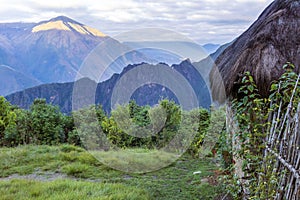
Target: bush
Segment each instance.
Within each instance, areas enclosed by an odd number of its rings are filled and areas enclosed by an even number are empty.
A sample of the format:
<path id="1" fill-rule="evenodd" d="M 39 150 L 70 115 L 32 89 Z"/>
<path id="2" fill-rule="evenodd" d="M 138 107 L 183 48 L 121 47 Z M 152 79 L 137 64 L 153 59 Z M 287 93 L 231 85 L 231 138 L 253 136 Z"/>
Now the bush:
<path id="1" fill-rule="evenodd" d="M 175 135 L 180 135 L 179 140 L 174 143 L 172 149 L 186 144 L 185 137 L 193 133 L 195 138 L 189 150 L 190 155 L 197 155 L 209 123 L 209 112 L 204 109 L 198 109 L 188 112 L 183 112 L 180 107 L 172 101 L 164 100 L 160 101 L 158 105 L 152 108 L 148 106 L 138 106 L 135 101 L 130 101 L 128 105 L 120 106 L 111 112 L 111 116 L 106 115 L 100 105 L 92 106 L 73 112 L 71 116 L 67 116 L 61 113 L 58 107 L 47 104 L 45 99 L 36 99 L 31 106 L 29 110 L 25 110 L 13 107 L 2 97 L 0 100 L 0 107 L 2 115 L 0 118 L 0 146 L 16 146 L 22 144 L 55 145 L 65 143 L 85 147 L 91 150 L 108 150 L 109 147 L 118 148 L 140 148 L 159 149 L 168 145 Z"/>

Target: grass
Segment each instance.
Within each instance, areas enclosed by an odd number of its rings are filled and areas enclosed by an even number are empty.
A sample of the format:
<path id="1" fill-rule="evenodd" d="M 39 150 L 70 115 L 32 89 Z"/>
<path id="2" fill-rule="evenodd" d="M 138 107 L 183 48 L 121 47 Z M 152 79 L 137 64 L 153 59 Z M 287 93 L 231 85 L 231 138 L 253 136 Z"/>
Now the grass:
<path id="1" fill-rule="evenodd" d="M 0 182 L 0 192 L 2 200 L 28 199 L 43 200 L 71 200 L 75 199 L 96 200 L 126 199 L 131 200 L 145 200 L 150 198 L 146 191 L 138 188 L 125 186 L 121 184 L 110 184 L 85 182 L 81 181 L 65 180 L 57 180 L 50 182 L 42 182 L 31 180 L 13 180 L 9 181 L 4 181 Z"/>
<path id="2" fill-rule="evenodd" d="M 62 193 L 66 195 L 64 199 L 134 199 L 130 191 L 142 197 L 138 199 L 205 199 L 212 199 L 222 191 L 220 185 L 211 185 L 208 183 L 202 183 L 202 179 L 213 175 L 213 170 L 217 169 L 216 165 L 209 159 L 193 159 L 187 156 L 183 156 L 170 165 L 159 170 L 147 173 L 130 173 L 133 171 L 137 172 L 146 167 L 152 167 L 165 162 L 173 161 L 173 155 L 156 151 L 152 151 L 139 149 L 122 151 L 94 152 L 96 157 L 110 165 L 119 166 L 126 160 L 126 166 L 131 168 L 125 172 L 113 169 L 101 163 L 90 154 L 81 148 L 68 145 L 60 146 L 22 146 L 14 148 L 0 148 L 0 177 L 8 177 L 14 174 L 24 175 L 33 174 L 41 175 L 42 182 L 38 182 L 33 180 L 4 180 L 0 181 L 0 193 L 1 199 L 29 199 L 47 199 L 47 188 L 60 187 L 65 188 L 61 185 L 69 185 L 63 192 L 59 192 L 59 189 L 55 190 L 48 198 L 59 199 L 54 196 Z M 52 173 L 67 175 L 67 179 L 51 181 L 43 177 Z M 39 191 L 37 198 L 30 196 L 21 196 L 24 191 Z M 116 193 L 117 196 L 109 196 L 110 192 L 101 194 L 100 190 L 114 191 L 114 188 L 120 188 L 120 193 Z M 93 194 L 92 196 L 76 197 L 82 192 L 82 195 Z M 198 174 L 192 174 L 196 171 L 202 171 Z M 137 155 L 135 158 L 131 155 Z"/>
<path id="3" fill-rule="evenodd" d="M 175 154 L 165 152 L 165 151 L 154 150 L 140 149 L 125 149 L 121 150 L 111 151 L 104 152 L 106 151 L 90 152 L 93 156 L 103 163 L 115 169 L 131 173 L 143 173 L 148 172 L 155 171 L 171 164 L 178 159 L 179 156 Z"/>

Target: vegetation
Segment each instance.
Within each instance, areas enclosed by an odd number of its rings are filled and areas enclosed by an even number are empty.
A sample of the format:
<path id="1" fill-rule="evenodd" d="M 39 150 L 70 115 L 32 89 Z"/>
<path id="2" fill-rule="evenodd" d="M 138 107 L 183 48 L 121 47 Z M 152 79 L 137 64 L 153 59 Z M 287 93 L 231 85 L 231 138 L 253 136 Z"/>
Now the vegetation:
<path id="1" fill-rule="evenodd" d="M 144 200 L 149 199 L 149 194 L 145 190 L 139 189 L 135 187 L 129 187 L 122 184 L 96 183 L 80 181 L 69 180 L 65 179 L 66 180 L 56 180 L 52 182 L 44 182 L 32 180 L 18 180 L 4 181 L 0 182 L 0 191 L 1 199 L 6 200 L 22 199 L 51 200 L 69 200 L 76 199 L 99 200 L 119 199 L 130 200 Z"/>
<path id="2" fill-rule="evenodd" d="M 3 118 L 4 122 L 0 132 L 1 137 L 0 142 L 1 146 L 9 146 L 7 147 L 16 146 L 22 144 L 46 144 L 53 145 L 63 143 L 67 141 L 67 137 L 69 133 L 73 127 L 72 122 L 69 116 L 65 116 L 60 112 L 58 107 L 46 104 L 46 101 L 43 99 L 36 99 L 29 110 L 23 110 L 12 106 L 1 96 L 0 106 L 2 110 L 1 114 L 0 119 Z"/>
<path id="3" fill-rule="evenodd" d="M 79 197 L 85 199 L 197 199 L 211 199 L 221 192 L 221 187 L 217 182 L 214 171 L 218 168 L 210 158 L 198 160 L 206 133 L 214 128 L 209 126 L 212 113 L 202 108 L 189 111 L 184 111 L 172 101 L 164 100 L 160 101 L 158 105 L 152 108 L 148 106 L 140 106 L 131 100 L 128 105 L 119 106 L 109 114 L 105 113 L 100 105 L 95 105 L 73 112 L 71 116 L 63 115 L 58 107 L 47 104 L 44 99 L 36 99 L 29 110 L 24 110 L 11 105 L 1 96 L 0 107 L 1 111 L 0 116 L 0 177 L 0 195 L 5 199 L 56 199 L 64 188 L 62 199 L 74 199 Z M 184 156 L 179 157 L 186 149 Z M 34 180 L 29 180 L 32 176 Z"/>
<path id="4" fill-rule="evenodd" d="M 114 170 L 102 164 L 83 148 L 70 145 L 48 146 L 27 145 L 13 148 L 0 148 L 0 176 L 5 179 L 0 181 L 0 191 L 1 199 L 60 199 L 58 196 L 60 193 L 64 195 L 62 199 L 75 199 L 82 196 L 88 199 L 174 199 L 212 199 L 221 192 L 222 187 L 218 185 L 214 176 L 214 172 L 217 168 L 212 159 L 193 159 L 187 154 L 171 165 L 167 167 L 154 172 L 139 174 L 135 174 Z M 34 177 L 39 177 L 39 181 L 33 180 L 22 180 L 31 175 Z M 6 178 L 12 176 L 20 180 L 9 180 Z M 120 156 L 126 157 L 127 151 Z M 144 158 L 144 162 L 148 161 L 148 158 Z M 141 150 L 131 150 L 134 151 L 143 151 Z"/>
<path id="5" fill-rule="evenodd" d="M 0 103 L 1 112 L 0 121 L 0 146 L 4 146 L 11 147 L 24 144 L 31 144 L 44 145 L 42 144 L 54 145 L 67 143 L 79 146 L 91 147 L 95 148 L 96 143 L 101 149 L 116 148 L 136 148 L 159 149 L 167 146 L 176 134 L 180 134 L 182 138 L 176 143 L 174 148 L 192 144 L 188 152 L 192 155 L 196 156 L 202 143 L 209 124 L 210 116 L 209 112 L 204 109 L 193 110 L 189 112 L 183 111 L 172 101 L 164 100 L 160 101 L 159 105 L 153 108 L 146 106 L 139 106 L 132 100 L 128 105 L 120 106 L 112 112 L 110 116 L 105 113 L 100 105 L 93 106 L 73 112 L 71 117 L 61 113 L 58 107 L 47 104 L 44 99 L 36 99 L 29 110 L 23 110 L 12 106 L 1 96 Z M 188 144 L 182 144 L 187 135 L 195 140 L 185 141 Z"/>
<path id="6" fill-rule="evenodd" d="M 9 142 L 7 142 L 11 136 L 11 134 L 16 125 L 16 113 L 13 112 L 10 105 L 5 99 L 5 98 L 0 96 L 0 139 L 1 137 L 0 145 L 5 145 Z"/>
<path id="7" fill-rule="evenodd" d="M 296 85 L 298 76 L 293 70 L 294 66 L 288 62 L 284 67 L 285 72 L 278 81 L 274 81 L 271 87 L 270 96 L 266 98 L 260 96 L 253 78 L 249 72 L 246 72 L 242 80 L 242 85 L 239 90 L 239 98 L 234 99 L 232 105 L 235 115 L 234 121 L 239 123 L 235 131 L 234 135 L 223 134 L 221 137 L 223 141 L 228 141 L 223 143 L 221 148 L 227 149 L 230 155 L 232 165 L 228 166 L 227 160 L 227 166 L 231 174 L 228 178 L 226 184 L 228 190 L 236 200 L 245 197 L 248 199 L 274 199 L 278 188 L 280 173 L 274 165 L 274 155 L 266 153 L 266 149 L 270 141 L 267 141 L 267 134 L 271 127 L 274 120 L 278 122 L 279 119 L 275 119 L 270 118 L 272 113 L 279 108 L 283 113 L 287 109 L 291 109 L 294 113 L 298 107 L 300 87 Z M 235 173 L 238 167 L 235 162 L 242 162 L 241 169 L 243 173 L 244 180 L 241 180 L 241 176 Z M 290 99 L 294 95 L 295 104 L 290 104 Z M 232 142 L 236 144 L 233 147 Z M 279 132 L 280 130 L 274 131 Z"/>

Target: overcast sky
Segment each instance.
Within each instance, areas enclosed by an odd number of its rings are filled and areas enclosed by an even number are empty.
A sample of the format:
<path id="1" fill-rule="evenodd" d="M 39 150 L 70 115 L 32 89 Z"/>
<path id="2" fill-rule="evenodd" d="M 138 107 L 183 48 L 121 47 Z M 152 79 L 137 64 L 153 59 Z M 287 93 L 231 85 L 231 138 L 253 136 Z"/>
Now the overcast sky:
<path id="1" fill-rule="evenodd" d="M 153 27 L 172 30 L 185 35 L 201 44 L 210 43 L 217 43 L 222 44 L 232 40 L 244 31 L 256 20 L 259 15 L 273 0 L 184 0 L 180 1 L 168 0 L 101 0 L 97 1 L 93 0 L 50 0 L 46 1 L 38 0 L 0 0 L 0 22 L 13 22 L 17 21 L 30 22 L 37 22 L 50 19 L 60 15 L 65 15 L 77 21 L 93 27 L 112 37 L 122 32 L 136 29 Z"/>

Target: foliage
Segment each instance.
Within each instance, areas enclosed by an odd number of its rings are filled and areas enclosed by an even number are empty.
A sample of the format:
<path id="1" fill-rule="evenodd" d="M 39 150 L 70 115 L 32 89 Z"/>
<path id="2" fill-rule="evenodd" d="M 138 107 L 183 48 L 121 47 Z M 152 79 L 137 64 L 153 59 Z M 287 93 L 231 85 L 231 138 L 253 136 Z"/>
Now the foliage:
<path id="1" fill-rule="evenodd" d="M 23 144 L 47 144 L 51 145 L 69 142 L 74 144 L 79 145 L 80 143 L 74 131 L 74 125 L 73 118 L 62 114 L 57 106 L 50 105 L 46 103 L 45 99 L 36 99 L 33 103 L 29 110 L 25 110 L 17 108 L 12 106 L 2 97 L 0 97 L 0 106 L 1 110 L 0 123 L 0 146 L 15 146 Z"/>
<path id="2" fill-rule="evenodd" d="M 15 146 L 25 144 L 46 144 L 53 145 L 65 143 L 81 146 L 91 150 L 108 150 L 109 147 L 116 148 L 140 148 L 159 149 L 168 146 L 171 148 L 180 150 L 180 147 L 190 145 L 188 152 L 194 156 L 199 156 L 200 149 L 202 144 L 210 122 L 210 113 L 206 110 L 201 108 L 190 111 L 182 111 L 181 108 L 172 101 L 167 100 L 163 100 L 157 105 L 152 108 L 148 106 L 138 106 L 135 101 L 130 101 L 128 105 L 119 106 L 108 115 L 103 110 L 101 105 L 93 105 L 73 112 L 71 117 L 61 113 L 58 107 L 46 103 L 46 99 L 36 99 L 28 111 L 11 106 L 2 96 L 0 104 L 2 111 L 0 131 L 0 146 Z M 169 145 L 176 135 L 177 137 L 176 141 Z M 194 141 L 188 139 L 194 137 Z"/>
<path id="3" fill-rule="evenodd" d="M 93 105 L 89 107 L 81 109 L 72 113 L 72 115 L 74 118 L 75 127 L 76 127 L 74 134 L 75 136 L 80 138 L 81 143 L 85 148 L 90 149 L 106 149 L 108 145 L 106 143 L 106 138 L 101 128 L 99 120 L 105 120 L 105 116 L 102 116 L 102 112 L 101 107 Z"/>
<path id="4" fill-rule="evenodd" d="M 149 142 L 151 142 L 149 138 L 145 137 L 147 130 L 146 126 L 149 122 L 145 123 L 145 119 L 144 116 L 147 116 L 149 108 L 139 106 L 135 104 L 136 110 L 135 108 L 136 113 L 133 113 L 132 107 L 132 102 L 131 105 L 123 106 L 119 106 L 111 112 L 111 117 L 105 120 L 102 124 L 102 126 L 110 142 L 116 147 L 122 148 L 131 147 L 146 147 L 150 146 Z"/>
<path id="5" fill-rule="evenodd" d="M 45 99 L 36 99 L 33 103 L 30 109 L 31 117 L 31 121 L 33 140 L 38 144 L 58 144 L 64 141 L 64 132 L 62 122 L 63 122 L 63 118 L 61 112 L 60 112 L 58 107 L 47 104 Z"/>
<path id="6" fill-rule="evenodd" d="M 178 126 L 180 122 L 180 111 L 179 107 L 173 102 L 166 100 L 160 101 L 160 107 L 149 108 L 149 106 L 140 106 L 135 103 L 135 101 L 131 101 L 128 105 L 123 106 L 119 106 L 111 112 L 111 116 L 103 118 L 102 122 L 100 123 L 103 131 L 112 145 L 116 147 L 122 148 L 131 147 L 156 148 L 160 148 L 164 146 L 176 132 L 176 126 Z M 163 126 L 159 127 L 161 122 L 163 122 Z"/>
<path id="7" fill-rule="evenodd" d="M 196 109 L 188 112 L 180 110 L 182 109 L 172 101 L 162 100 L 158 105 L 152 108 L 148 106 L 139 106 L 133 100 L 127 105 L 123 106 L 119 106 L 111 112 L 111 117 L 104 117 L 100 123 L 103 131 L 112 145 L 121 148 L 129 148 L 127 147 L 158 149 L 163 148 L 169 145 L 172 139 L 177 135 L 176 142 L 173 142 L 172 146 L 168 146 L 173 149 L 173 150 L 180 146 L 184 145 L 186 138 L 192 137 L 195 139 L 188 143 L 188 145 L 192 144 L 188 152 L 196 156 L 198 155 L 200 147 L 202 143 L 209 124 L 209 112 L 204 109 Z"/>
<path id="8" fill-rule="evenodd" d="M 141 106 L 137 105 L 135 101 L 133 100 L 132 99 L 129 103 L 128 108 L 129 106 L 129 115 L 131 119 L 132 117 L 133 122 L 134 122 L 139 126 L 145 126 L 150 124 L 149 107 L 150 106 Z"/>
<path id="9" fill-rule="evenodd" d="M 287 109 L 297 80 L 298 75 L 293 71 L 294 67 L 292 64 L 288 63 L 284 66 L 285 71 L 279 79 L 278 81 L 274 81 L 270 90 L 270 95 L 267 99 L 260 96 L 253 78 L 248 71 L 246 72 L 242 80 L 242 85 L 239 90 L 240 97 L 232 101 L 232 108 L 235 115 L 234 121 L 238 123 L 238 127 L 230 138 L 226 138 L 231 144 L 227 143 L 222 145 L 229 145 L 233 149 L 229 149 L 229 152 L 234 159 L 230 169 L 232 170 L 232 174 L 227 181 L 227 188 L 236 199 L 239 199 L 246 196 L 249 199 L 273 199 L 278 185 L 277 179 L 278 175 L 271 164 L 272 159 L 274 159 L 271 155 L 265 156 L 266 146 L 267 145 L 265 140 L 270 126 L 269 116 L 274 110 L 279 108 L 283 109 Z M 234 172 L 236 166 L 234 162 L 238 162 L 238 160 L 242 161 L 242 170 L 246 179 L 242 180 Z M 299 102 L 299 96 L 297 92 L 295 100 Z M 297 87 L 297 91 L 300 92 L 300 88 Z M 234 144 L 232 147 L 232 141 Z"/>
<path id="10" fill-rule="evenodd" d="M 11 146 L 10 140 L 13 136 L 13 132 L 15 128 L 16 124 L 16 119 L 17 115 L 16 114 L 13 110 L 12 107 L 9 102 L 7 102 L 5 98 L 0 96 L 0 145 L 4 145 Z"/>
<path id="11" fill-rule="evenodd" d="M 199 154 L 203 152 L 201 152 L 202 148 L 201 149 L 204 140 L 207 134 L 207 131 L 209 127 L 210 123 L 210 113 L 205 109 L 198 109 L 193 118 L 195 119 L 199 119 L 198 124 L 197 131 L 191 144 L 188 150 L 189 153 L 194 156 L 199 156 Z"/>

